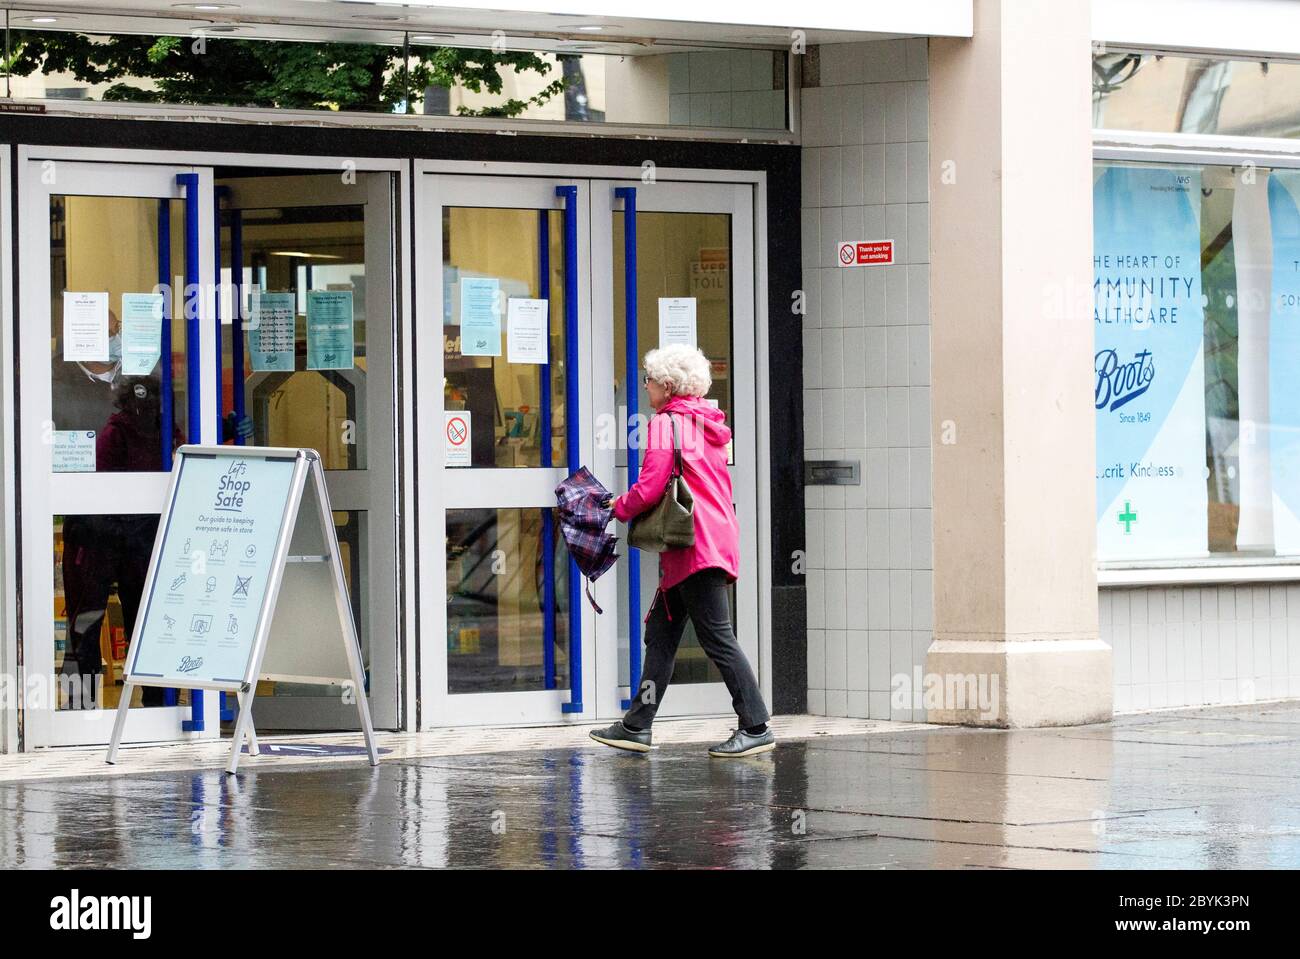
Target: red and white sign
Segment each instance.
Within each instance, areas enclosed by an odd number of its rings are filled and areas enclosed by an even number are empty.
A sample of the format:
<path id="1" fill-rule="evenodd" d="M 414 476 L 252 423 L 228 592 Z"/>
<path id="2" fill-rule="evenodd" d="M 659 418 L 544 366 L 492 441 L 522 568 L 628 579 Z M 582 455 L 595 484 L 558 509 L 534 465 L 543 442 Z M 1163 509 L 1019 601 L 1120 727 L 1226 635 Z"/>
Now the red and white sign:
<path id="1" fill-rule="evenodd" d="M 874 241 L 843 241 L 838 244 L 837 263 L 842 267 L 886 265 L 894 264 L 894 241 L 890 239 Z"/>
<path id="2" fill-rule="evenodd" d="M 445 441 L 445 466 L 452 467 L 471 466 L 471 415 L 469 411 L 445 411 L 444 437 Z"/>

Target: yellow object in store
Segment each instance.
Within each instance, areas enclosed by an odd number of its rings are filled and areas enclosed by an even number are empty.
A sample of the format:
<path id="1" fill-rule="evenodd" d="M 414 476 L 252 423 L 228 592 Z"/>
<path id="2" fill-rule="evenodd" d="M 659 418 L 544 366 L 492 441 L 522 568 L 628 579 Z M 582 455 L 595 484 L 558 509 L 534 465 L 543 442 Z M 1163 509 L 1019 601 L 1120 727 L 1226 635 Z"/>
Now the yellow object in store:
<path id="1" fill-rule="evenodd" d="M 476 627 L 471 628 L 467 627 L 459 629 L 458 644 L 458 651 L 462 653 L 476 653 L 480 652 L 480 630 Z"/>

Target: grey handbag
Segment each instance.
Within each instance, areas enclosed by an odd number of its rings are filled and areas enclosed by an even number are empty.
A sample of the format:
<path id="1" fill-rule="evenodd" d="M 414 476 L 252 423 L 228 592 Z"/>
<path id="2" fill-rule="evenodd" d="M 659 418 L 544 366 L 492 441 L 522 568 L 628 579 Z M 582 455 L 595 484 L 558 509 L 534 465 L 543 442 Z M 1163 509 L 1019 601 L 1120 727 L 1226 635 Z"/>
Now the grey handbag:
<path id="1" fill-rule="evenodd" d="M 692 546 L 695 536 L 693 511 L 694 499 L 683 476 L 681 451 L 677 422 L 672 413 L 668 413 L 672 427 L 675 462 L 663 495 L 656 506 L 633 519 L 628 534 L 629 545 L 643 551 L 656 553 Z"/>

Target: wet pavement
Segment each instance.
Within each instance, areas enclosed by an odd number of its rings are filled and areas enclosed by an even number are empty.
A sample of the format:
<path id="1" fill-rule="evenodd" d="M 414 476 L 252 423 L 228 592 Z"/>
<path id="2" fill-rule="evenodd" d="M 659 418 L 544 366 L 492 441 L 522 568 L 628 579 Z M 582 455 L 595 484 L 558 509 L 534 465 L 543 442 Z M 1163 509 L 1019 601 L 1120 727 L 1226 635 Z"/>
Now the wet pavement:
<path id="1" fill-rule="evenodd" d="M 244 771 L 232 778 L 215 769 L 0 783 L 0 867 L 218 868 L 247 867 L 680 868 L 1300 868 L 1300 702 L 1154 713 L 1083 727 L 1009 731 L 930 727 L 780 742 L 775 752 L 745 760 L 710 760 L 701 744 L 664 745 L 645 757 L 595 745 L 488 754 L 385 759 L 376 769 L 351 760 Z"/>

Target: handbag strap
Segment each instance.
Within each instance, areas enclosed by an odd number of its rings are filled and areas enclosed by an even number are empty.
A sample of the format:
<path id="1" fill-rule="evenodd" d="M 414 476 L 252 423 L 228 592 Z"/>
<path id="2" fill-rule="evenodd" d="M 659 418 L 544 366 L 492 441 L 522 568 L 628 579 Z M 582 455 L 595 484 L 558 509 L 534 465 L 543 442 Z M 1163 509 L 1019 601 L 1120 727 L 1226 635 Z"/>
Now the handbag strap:
<path id="1" fill-rule="evenodd" d="M 667 413 L 670 420 L 672 432 L 674 455 L 674 471 L 672 475 L 680 477 L 683 473 L 682 453 L 678 433 L 678 425 L 672 412 Z"/>

